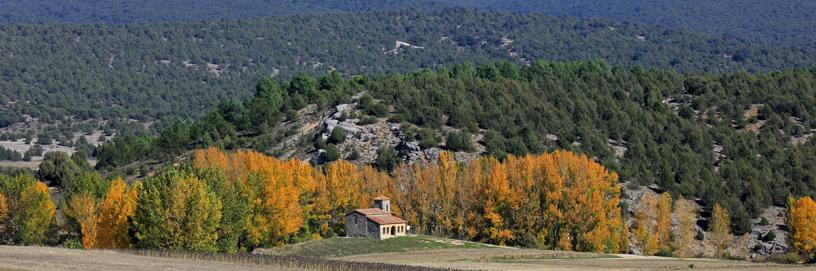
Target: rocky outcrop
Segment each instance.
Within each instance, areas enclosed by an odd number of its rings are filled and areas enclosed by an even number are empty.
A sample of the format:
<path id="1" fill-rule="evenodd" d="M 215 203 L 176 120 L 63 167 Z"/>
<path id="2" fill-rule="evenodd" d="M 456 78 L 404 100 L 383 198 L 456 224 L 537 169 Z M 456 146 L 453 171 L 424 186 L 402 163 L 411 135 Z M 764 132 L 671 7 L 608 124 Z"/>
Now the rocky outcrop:
<path id="1" fill-rule="evenodd" d="M 388 122 L 386 118 L 378 118 L 374 123 L 361 124 L 359 116 L 364 115 L 357 110 L 357 103 L 350 103 L 336 105 L 319 123 L 319 136 L 326 141 L 335 129 L 340 129 L 347 135 L 344 141 L 335 144 L 341 151 L 341 158 L 360 164 L 370 164 L 376 161 L 378 149 L 385 147 L 394 147 L 403 162 L 410 164 L 418 162 L 431 162 L 437 160 L 443 149 L 438 147 L 421 148 L 419 142 L 407 136 L 401 124 Z M 459 161 L 469 161 L 478 158 L 484 147 L 478 144 L 478 139 L 482 137 L 478 134 L 472 141 L 477 150 L 471 153 L 465 152 L 455 152 L 454 157 Z M 320 162 L 320 157 L 326 150 L 318 150 L 305 160 Z M 444 127 L 443 132 L 458 131 L 450 127 Z M 352 153 L 360 155 L 352 160 Z"/>
<path id="2" fill-rule="evenodd" d="M 785 226 L 786 208 L 773 206 L 766 209 L 757 218 L 752 220 L 753 225 L 750 231 L 742 236 L 734 236 L 728 251 L 730 255 L 746 258 L 759 258 L 788 251 L 787 236 L 787 230 Z M 628 183 L 623 183 L 623 190 L 622 204 L 626 206 L 630 217 L 634 217 L 635 211 L 641 208 L 640 200 L 647 194 L 658 196 L 663 192 L 656 184 L 648 187 L 638 186 Z M 706 229 L 709 223 L 707 218 L 700 215 L 702 207 L 696 200 L 694 205 L 698 212 L 698 216 L 695 231 L 703 234 L 703 240 L 695 240 L 692 246 L 692 254 L 701 257 L 714 257 L 715 249 L 710 241 L 710 236 Z M 631 234 L 629 251 L 634 254 L 643 254 L 635 236 Z M 677 226 L 677 217 L 672 215 L 672 228 Z M 633 219 L 629 219 L 630 229 L 633 228 Z M 771 231 L 774 238 L 767 237 Z"/>
<path id="3" fill-rule="evenodd" d="M 762 212 L 757 219 L 752 220 L 753 226 L 749 233 L 751 242 L 750 244 L 752 253 L 760 255 L 769 255 L 787 252 L 789 248 L 787 241 L 787 228 L 785 224 L 787 212 L 785 208 L 779 207 L 769 207 Z M 770 232 L 773 232 L 774 239 L 765 238 Z"/>

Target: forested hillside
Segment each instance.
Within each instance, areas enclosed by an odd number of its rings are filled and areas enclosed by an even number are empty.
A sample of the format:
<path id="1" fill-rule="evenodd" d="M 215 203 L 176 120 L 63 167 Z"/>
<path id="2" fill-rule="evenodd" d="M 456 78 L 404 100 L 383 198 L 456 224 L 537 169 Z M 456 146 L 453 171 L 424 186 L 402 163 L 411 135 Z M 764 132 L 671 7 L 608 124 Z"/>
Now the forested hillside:
<path id="1" fill-rule="evenodd" d="M 439 2 L 484 9 L 520 12 L 539 12 L 545 14 L 560 16 L 570 16 L 582 18 L 606 18 L 622 21 L 636 22 L 664 26 L 677 29 L 687 29 L 695 32 L 715 34 L 729 34 L 742 39 L 765 42 L 798 44 L 809 47 L 813 46 L 816 22 L 812 17 L 816 10 L 816 2 L 804 0 L 790 0 L 774 1 L 752 0 L 733 1 L 727 0 L 656 1 L 648 0 L 559 0 L 525 1 L 479 0 L 474 1 L 454 0 L 439 0 Z"/>
<path id="2" fill-rule="evenodd" d="M 321 155 L 354 160 L 354 150 L 336 148 L 360 134 L 342 134 L 321 138 L 322 129 L 305 135 L 297 126 L 281 130 L 275 127 L 299 120 L 298 111 L 310 104 L 327 110 L 340 103 L 356 102 L 356 111 L 342 113 L 362 126 L 377 125 L 377 120 L 386 120 L 397 125 L 403 141 L 414 142 L 422 149 L 442 148 L 463 153 L 476 151 L 473 141 L 483 148 L 483 154 L 500 157 L 565 149 L 588 154 L 620 174 L 623 181 L 641 185 L 656 184 L 660 189 L 689 198 L 699 198 L 705 207 L 719 202 L 730 211 L 735 233 L 745 233 L 751 225 L 749 220 L 770 205 L 783 206 L 788 195 L 816 195 L 816 143 L 812 140 L 816 119 L 816 70 L 805 69 L 755 74 L 686 75 L 669 70 L 648 70 L 607 65 L 601 62 L 536 62 L 530 66 L 519 67 L 507 62 L 479 65 L 459 65 L 437 71 L 422 70 L 406 74 L 342 79 L 335 72 L 316 79 L 302 75 L 280 84 L 268 77 L 258 84 L 255 96 L 243 102 L 228 101 L 222 103 L 202 120 L 194 123 L 176 122 L 157 137 L 120 137 L 98 149 L 99 167 L 104 168 L 126 165 L 135 160 L 176 156 L 191 148 L 217 145 L 233 148 L 247 147 L 269 152 L 279 144 L 300 139 L 295 148 Z M 374 163 L 382 169 L 390 169 L 407 157 L 389 146 L 382 146 Z"/>
<path id="3" fill-rule="evenodd" d="M 185 21 L 199 21 L 215 19 L 241 19 L 304 14 L 333 13 L 347 11 L 383 11 L 408 8 L 418 8 L 431 10 L 442 7 L 452 7 L 456 5 L 423 0 L 415 1 L 383 0 L 374 1 L 358 0 L 253 0 L 227 1 L 203 0 L 178 0 L 172 1 L 150 0 L 141 1 L 137 4 L 121 0 L 108 1 L 88 0 L 68 0 L 56 2 L 45 0 L 22 1 L 18 0 L 0 1 L 0 22 L 23 23 L 51 23 L 55 22 L 74 23 L 108 23 L 119 24 L 141 22 L 164 21 L 172 22 Z"/>
<path id="4" fill-rule="evenodd" d="M 0 62 L 0 100 L 3 125 L 22 120 L 22 115 L 27 114 L 48 122 L 68 118 L 77 120 L 127 118 L 145 122 L 166 119 L 198 117 L 221 99 L 238 99 L 248 96 L 253 82 L 266 74 L 286 79 L 298 72 L 318 74 L 334 69 L 345 75 L 360 74 L 381 75 L 389 72 L 438 67 L 451 64 L 501 59 L 522 63 L 535 59 L 562 60 L 602 59 L 614 65 L 668 68 L 691 72 L 753 71 L 811 66 L 815 63 L 814 54 L 806 51 L 752 44 L 729 38 L 717 38 L 650 26 L 587 20 L 565 20 L 541 15 L 473 12 L 458 9 L 430 13 L 410 12 L 346 13 L 329 16 L 309 15 L 235 21 L 226 20 L 195 23 L 162 23 L 115 25 L 0 25 Z"/>
<path id="5" fill-rule="evenodd" d="M 514 1 L 492 0 L 465 1 L 461 0 L 407 1 L 382 0 L 378 1 L 343 0 L 322 0 L 290 1 L 286 0 L 196 1 L 186 0 L 178 1 L 141 1 L 137 4 L 121 1 L 71 0 L 58 1 L 35 0 L 10 0 L 0 2 L 0 22 L 18 22 L 123 23 L 154 21 L 192 21 L 227 18 L 252 18 L 285 15 L 370 10 L 390 10 L 408 8 L 423 10 L 435 10 L 445 7 L 466 7 L 497 11 L 509 11 L 586 18 L 602 18 L 666 26 L 672 28 L 712 34 L 730 34 L 747 40 L 788 43 L 813 46 L 816 22 L 812 17 L 816 10 L 816 2 L 803 0 L 764 1 L 758 0 L 731 1 L 727 0 L 688 1 L 610 0 L 572 0 Z"/>

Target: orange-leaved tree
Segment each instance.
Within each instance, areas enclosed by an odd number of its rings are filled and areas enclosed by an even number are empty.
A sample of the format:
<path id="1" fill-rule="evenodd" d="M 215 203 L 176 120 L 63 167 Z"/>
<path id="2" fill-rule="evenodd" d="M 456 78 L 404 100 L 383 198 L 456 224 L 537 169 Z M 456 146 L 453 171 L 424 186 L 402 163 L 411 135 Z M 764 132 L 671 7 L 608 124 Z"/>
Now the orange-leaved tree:
<path id="1" fill-rule="evenodd" d="M 87 249 L 97 248 L 97 236 L 98 230 L 96 217 L 96 205 L 94 197 L 88 193 L 84 193 L 71 196 L 67 203 L 63 214 L 78 224 L 82 246 Z"/>
<path id="2" fill-rule="evenodd" d="M 9 216 L 9 210 L 7 200 L 4 194 L 0 190 L 0 233 L 2 233 L 5 229 L 5 227 L 7 222 L 6 221 Z"/>
<path id="3" fill-rule="evenodd" d="M 484 193 L 487 200 L 484 205 L 484 216 L 486 223 L 485 233 L 488 238 L 500 245 L 504 245 L 506 241 L 514 239 L 512 230 L 509 229 L 506 219 L 511 212 L 512 204 L 512 193 L 507 172 L 506 165 L 501 163 L 494 159 L 488 159 L 486 163 L 489 173 Z"/>
<path id="4" fill-rule="evenodd" d="M 138 183 L 129 188 L 122 179 L 118 178 L 112 181 L 104 197 L 98 205 L 98 212 L 96 218 L 97 231 L 96 238 L 96 247 L 109 249 L 116 248 L 122 249 L 131 248 L 132 244 L 128 232 L 130 226 L 129 221 L 135 213 L 136 204 L 138 192 Z"/>
<path id="5" fill-rule="evenodd" d="M 788 239 L 793 250 L 810 258 L 816 257 L 816 203 L 811 197 L 804 197 L 797 199 L 789 196 L 788 203 L 787 227 L 791 231 Z"/>
<path id="6" fill-rule="evenodd" d="M 557 172 L 566 185 L 560 206 L 563 208 L 564 220 L 562 232 L 571 234 L 573 249 L 581 251 L 602 252 L 618 252 L 624 249 L 620 247 L 622 237 L 623 223 L 619 206 L 620 196 L 620 187 L 617 174 L 608 170 L 585 155 L 581 155 L 566 151 L 557 151 L 551 154 L 555 160 Z"/>

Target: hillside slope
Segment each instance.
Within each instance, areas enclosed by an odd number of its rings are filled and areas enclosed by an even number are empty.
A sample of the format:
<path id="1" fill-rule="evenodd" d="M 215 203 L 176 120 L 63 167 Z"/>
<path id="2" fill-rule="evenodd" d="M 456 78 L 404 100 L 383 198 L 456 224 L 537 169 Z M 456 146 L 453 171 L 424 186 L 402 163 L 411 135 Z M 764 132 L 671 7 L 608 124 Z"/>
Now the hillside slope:
<path id="1" fill-rule="evenodd" d="M 169 24 L 163 23 L 110 26 L 104 25 L 0 25 L 0 101 L 0 126 L 22 121 L 25 114 L 49 123 L 68 118 L 78 120 L 127 118 L 145 122 L 166 119 L 199 117 L 219 100 L 246 98 L 253 83 L 265 74 L 287 79 L 298 72 L 317 73 L 336 70 L 345 75 L 360 74 L 378 75 L 421 68 L 433 68 L 460 63 L 504 59 L 523 64 L 534 59 L 563 60 L 601 59 L 615 65 L 669 68 L 692 72 L 708 72 L 745 70 L 754 71 L 810 66 L 816 63 L 816 54 L 782 47 L 773 47 L 642 25 L 586 20 L 568 20 L 532 14 L 489 13 L 451 9 L 437 12 L 352 13 L 282 17 L 258 20 L 220 21 Z"/>
<path id="2" fill-rule="evenodd" d="M 310 0 L 304 1 L 270 0 L 246 0 L 226 2 L 210 0 L 202 1 L 157 1 L 153 0 L 141 1 L 137 4 L 123 1 L 69 0 L 58 1 L 34 0 L 10 0 L 0 2 L 0 22 L 20 22 L 117 23 L 156 21 L 193 21 L 229 18 L 251 18 L 286 15 L 369 10 L 381 11 L 408 8 L 423 10 L 437 10 L 444 7 L 466 7 L 497 11 L 509 11 L 586 18 L 605 18 L 620 21 L 627 21 L 667 26 L 676 29 L 685 29 L 712 34 L 728 34 L 754 41 L 789 43 L 812 46 L 816 27 L 816 20 L 812 20 L 812 14 L 816 13 L 816 2 L 803 0 L 766 1 L 756 0 L 731 1 L 727 0 L 687 1 L 609 0 L 605 1 L 591 0 L 565 1 L 561 0 L 523 1 L 482 0 L 472 1 L 455 0 L 411 1 Z"/>
<path id="3" fill-rule="evenodd" d="M 676 29 L 687 29 L 692 31 L 713 34 L 728 34 L 748 40 L 775 43 L 787 43 L 813 46 L 816 22 L 812 17 L 816 10 L 816 2 L 797 0 L 772 1 L 752 0 L 732 1 L 728 0 L 686 1 L 618 0 L 573 0 L 569 1 L 559 0 L 527 1 L 479 0 L 474 1 L 452 0 L 438 0 L 444 3 L 485 9 L 521 12 L 536 12 L 558 16 L 570 16 L 582 18 L 603 18 L 665 26 Z"/>

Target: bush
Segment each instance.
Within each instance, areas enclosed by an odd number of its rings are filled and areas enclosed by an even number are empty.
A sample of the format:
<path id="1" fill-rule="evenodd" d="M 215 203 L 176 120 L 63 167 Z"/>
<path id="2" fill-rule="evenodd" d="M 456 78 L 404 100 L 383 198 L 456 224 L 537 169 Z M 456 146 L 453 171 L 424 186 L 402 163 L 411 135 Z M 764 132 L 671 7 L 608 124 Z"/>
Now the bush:
<path id="1" fill-rule="evenodd" d="M 771 230 L 760 239 L 764 242 L 769 242 L 774 241 L 776 236 L 775 237 L 775 232 Z"/>
<path id="2" fill-rule="evenodd" d="M 333 144 L 329 144 L 326 148 L 325 150 L 324 157 L 325 162 L 332 162 L 337 160 L 340 159 L 341 154 L 339 149 L 334 145 Z"/>
<path id="3" fill-rule="evenodd" d="M 388 112 L 388 107 L 385 105 L 381 103 L 375 103 L 373 104 L 372 104 L 366 108 L 365 109 L 366 113 L 375 116 L 379 117 L 383 117 L 387 116 Z"/>
<path id="4" fill-rule="evenodd" d="M 659 251 L 655 254 L 655 256 L 668 257 L 672 257 L 674 256 L 673 251 L 665 249 L 663 249 Z"/>
<path id="5" fill-rule="evenodd" d="M 291 122 L 296 121 L 299 117 L 298 112 L 294 110 L 287 110 L 285 114 L 286 114 L 286 119 Z"/>
<path id="6" fill-rule="evenodd" d="M 449 150 L 454 151 L 460 151 L 473 152 L 475 149 L 471 141 L 471 137 L 469 133 L 463 132 L 451 132 L 447 134 L 446 142 L 446 146 Z"/>
<path id="7" fill-rule="evenodd" d="M 759 224 L 763 226 L 769 225 L 769 221 L 764 217 L 762 217 Z"/>
<path id="8" fill-rule="evenodd" d="M 332 131 L 328 139 L 328 143 L 336 144 L 344 142 L 347 136 L 347 135 L 345 131 L 339 128 L 335 127 Z"/>
<path id="9" fill-rule="evenodd" d="M 422 149 L 426 149 L 430 148 L 437 147 L 439 143 L 435 140 L 432 138 L 425 138 L 427 139 L 422 139 L 419 143 L 420 148 Z"/>
<path id="10" fill-rule="evenodd" d="M 429 129 L 420 129 L 416 135 L 416 138 L 419 142 L 420 148 L 425 149 L 436 147 L 439 145 L 439 141 L 436 137 L 436 133 L 433 130 Z"/>
<path id="11" fill-rule="evenodd" d="M 393 147 L 383 147 L 377 150 L 377 158 L 375 162 L 376 167 L 381 170 L 391 171 L 399 162 L 396 151 Z"/>
<path id="12" fill-rule="evenodd" d="M 358 160 L 361 156 L 358 150 L 355 147 L 352 152 L 348 158 L 348 160 L 355 161 L 353 160 Z"/>
<path id="13" fill-rule="evenodd" d="M 377 122 L 377 118 L 370 116 L 365 116 L 356 124 L 361 125 L 368 125 L 373 124 Z"/>
<path id="14" fill-rule="evenodd" d="M 64 248 L 73 249 L 83 249 L 83 247 L 82 242 L 75 238 L 71 238 L 69 239 L 68 239 L 63 242 L 63 246 Z"/>
<path id="15" fill-rule="evenodd" d="M 792 252 L 786 252 L 788 253 L 779 254 L 775 254 L 771 255 L 765 259 L 765 261 L 770 262 L 784 264 L 794 264 L 802 262 L 802 259 L 800 255 L 796 253 Z"/>
<path id="16" fill-rule="evenodd" d="M 699 241 L 703 241 L 705 237 L 702 231 L 698 231 L 696 235 L 695 234 L 695 239 Z"/>

